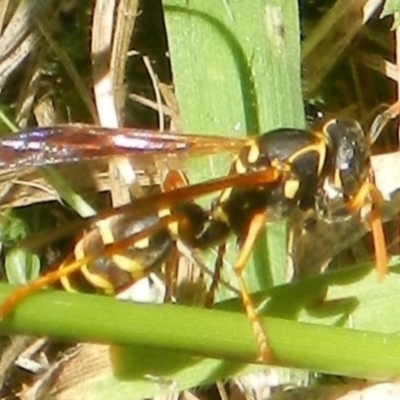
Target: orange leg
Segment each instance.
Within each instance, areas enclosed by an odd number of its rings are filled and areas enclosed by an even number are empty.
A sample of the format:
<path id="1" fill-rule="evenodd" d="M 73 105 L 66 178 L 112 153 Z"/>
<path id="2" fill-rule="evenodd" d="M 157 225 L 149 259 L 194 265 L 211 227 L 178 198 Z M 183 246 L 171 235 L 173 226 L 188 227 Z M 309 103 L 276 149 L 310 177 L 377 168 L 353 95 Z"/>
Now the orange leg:
<path id="1" fill-rule="evenodd" d="M 388 262 L 386 248 L 386 244 L 383 229 L 382 221 L 380 217 L 379 213 L 373 210 L 371 216 L 371 224 L 374 243 L 376 262 L 376 268 L 378 273 L 378 277 L 381 282 L 384 279 L 388 272 Z"/>
<path id="2" fill-rule="evenodd" d="M 388 259 L 386 249 L 386 243 L 383 228 L 382 219 L 379 211 L 383 202 L 383 199 L 381 194 L 374 184 L 370 184 L 370 194 L 372 198 L 372 202 L 371 221 L 370 220 L 374 242 L 375 253 L 376 261 L 376 267 L 378 274 L 378 278 L 382 281 L 388 273 Z"/>
<path id="3" fill-rule="evenodd" d="M 359 211 L 366 202 L 368 195 L 371 199 L 372 207 L 370 221 L 374 244 L 376 263 L 376 268 L 380 282 L 388 274 L 388 262 L 386 248 L 386 243 L 384 235 L 382 220 L 379 211 L 383 202 L 382 195 L 373 183 L 366 181 L 352 201 L 349 207 L 350 211 L 355 212 Z"/>
<path id="4" fill-rule="evenodd" d="M 379 208 L 383 202 L 382 195 L 373 183 L 369 183 L 369 191 L 372 198 L 373 204 L 371 215 L 371 226 L 374 240 L 374 244 L 376 256 L 376 266 L 378 273 L 379 279 L 383 280 L 388 271 L 386 246 L 382 223 L 382 220 L 379 213 Z M 400 101 L 398 101 L 388 109 L 376 117 L 372 124 L 368 135 L 370 140 L 370 144 L 374 143 L 377 139 L 389 121 L 399 116 L 400 114 Z M 373 176 L 371 176 L 371 182 L 373 182 Z"/>
<path id="5" fill-rule="evenodd" d="M 0 318 L 2 319 L 12 312 L 13 309 L 22 301 L 30 295 L 43 288 L 47 287 L 60 281 L 61 277 L 67 276 L 79 270 L 84 265 L 92 260 L 92 257 L 86 257 L 83 259 L 77 260 L 73 262 L 61 269 L 57 269 L 31 282 L 25 286 L 23 286 L 14 291 L 0 306 Z"/>
<path id="6" fill-rule="evenodd" d="M 260 358 L 263 363 L 271 363 L 273 360 L 276 361 L 275 357 L 269 347 L 267 337 L 248 290 L 247 286 L 243 277 L 243 272 L 251 255 L 256 240 L 260 232 L 265 226 L 267 218 L 264 212 L 256 215 L 252 218 L 249 228 L 249 230 L 241 246 L 238 258 L 234 267 L 242 297 L 242 301 L 246 311 L 249 320 L 252 326 L 260 351 Z"/>

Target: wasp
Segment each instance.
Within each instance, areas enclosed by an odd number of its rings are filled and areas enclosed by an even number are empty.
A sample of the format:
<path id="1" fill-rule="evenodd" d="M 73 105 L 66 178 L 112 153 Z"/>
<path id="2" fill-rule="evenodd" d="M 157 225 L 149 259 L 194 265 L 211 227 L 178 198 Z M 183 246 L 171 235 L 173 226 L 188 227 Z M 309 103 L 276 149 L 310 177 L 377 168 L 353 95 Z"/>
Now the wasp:
<path id="1" fill-rule="evenodd" d="M 267 223 L 289 216 L 295 210 L 316 210 L 319 217 L 332 222 L 358 215 L 365 206 L 371 207 L 371 222 L 376 248 L 376 262 L 380 278 L 386 273 L 386 251 L 379 210 L 382 199 L 370 173 L 370 147 L 389 120 L 398 114 L 398 105 L 378 116 L 367 135 L 357 121 L 350 119 L 333 119 L 326 123 L 320 132 L 289 128 L 281 128 L 253 138 L 233 139 L 218 136 L 188 135 L 166 132 L 162 133 L 124 128 L 116 130 L 98 127 L 74 126 L 38 128 L 0 139 L 0 165 L 4 168 L 20 168 L 70 162 L 115 155 L 130 155 L 140 161 L 171 155 L 183 157 L 212 154 L 223 150 L 236 153 L 227 175 L 189 186 L 177 171 L 170 171 L 164 183 L 164 192 L 133 200 L 131 204 L 104 211 L 83 223 L 93 228 L 76 243 L 74 254 L 57 268 L 17 291 L 1 305 L 0 313 L 4 318 L 22 300 L 37 289 L 60 281 L 67 290 L 77 290 L 76 276 L 80 277 L 92 287 L 108 294 L 114 294 L 168 261 L 177 239 L 196 251 L 218 248 L 217 262 L 220 266 L 228 238 L 235 235 L 238 245 L 238 256 L 233 266 L 244 307 L 258 343 L 261 360 L 268 363 L 275 359 L 243 276 L 244 271 L 258 235 Z M 209 207 L 201 207 L 196 201 L 199 197 L 217 193 Z"/>

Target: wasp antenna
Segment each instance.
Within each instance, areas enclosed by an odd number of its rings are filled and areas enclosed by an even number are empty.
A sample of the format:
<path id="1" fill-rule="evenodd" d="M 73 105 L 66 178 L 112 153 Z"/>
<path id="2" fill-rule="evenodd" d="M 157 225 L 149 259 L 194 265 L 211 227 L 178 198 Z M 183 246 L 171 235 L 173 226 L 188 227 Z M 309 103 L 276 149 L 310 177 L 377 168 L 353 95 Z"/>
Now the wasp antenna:
<path id="1" fill-rule="evenodd" d="M 398 101 L 386 110 L 376 116 L 369 130 L 368 135 L 371 144 L 375 143 L 379 137 L 383 130 L 389 122 L 391 120 L 399 116 L 400 112 L 400 101 Z"/>

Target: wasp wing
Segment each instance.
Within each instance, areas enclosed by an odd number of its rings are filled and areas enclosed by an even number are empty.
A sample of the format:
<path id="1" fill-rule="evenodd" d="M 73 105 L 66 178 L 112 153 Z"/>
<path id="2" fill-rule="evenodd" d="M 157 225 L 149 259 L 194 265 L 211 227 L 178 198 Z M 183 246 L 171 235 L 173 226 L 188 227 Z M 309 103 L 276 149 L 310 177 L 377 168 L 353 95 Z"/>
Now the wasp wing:
<path id="1" fill-rule="evenodd" d="M 187 135 L 171 132 L 161 132 L 146 130 L 123 128 L 113 129 L 109 128 L 77 125 L 69 126 L 41 127 L 17 133 L 0 139 L 0 168 L 5 169 L 16 169 L 82 161 L 113 156 L 132 156 L 134 163 L 143 167 L 143 162 L 150 158 L 159 156 L 166 157 L 170 155 L 188 157 L 210 155 L 222 152 L 234 152 L 241 148 L 246 142 L 246 138 L 228 138 L 221 136 L 195 135 Z"/>

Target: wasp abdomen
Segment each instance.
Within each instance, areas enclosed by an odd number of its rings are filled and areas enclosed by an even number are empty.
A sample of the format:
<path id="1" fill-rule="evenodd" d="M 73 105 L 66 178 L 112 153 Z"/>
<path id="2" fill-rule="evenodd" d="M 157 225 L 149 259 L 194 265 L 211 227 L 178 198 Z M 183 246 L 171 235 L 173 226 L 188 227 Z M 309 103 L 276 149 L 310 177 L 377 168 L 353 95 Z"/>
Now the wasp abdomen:
<path id="1" fill-rule="evenodd" d="M 96 228 L 92 230 L 79 241 L 75 247 L 75 259 L 83 259 L 86 255 L 100 254 L 91 263 L 83 265 L 81 269 L 76 274 L 63 278 L 61 282 L 68 291 L 99 291 L 109 294 L 115 294 L 121 291 L 139 279 L 148 275 L 150 271 L 159 267 L 167 258 L 173 246 L 173 240 L 167 230 L 161 230 L 154 235 L 138 242 L 110 256 L 105 255 L 105 248 L 109 245 L 124 239 L 155 224 L 158 219 L 155 215 L 132 221 L 129 215 L 120 215 L 101 221 Z"/>

